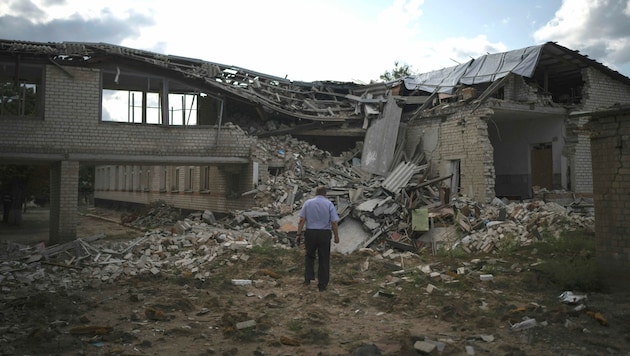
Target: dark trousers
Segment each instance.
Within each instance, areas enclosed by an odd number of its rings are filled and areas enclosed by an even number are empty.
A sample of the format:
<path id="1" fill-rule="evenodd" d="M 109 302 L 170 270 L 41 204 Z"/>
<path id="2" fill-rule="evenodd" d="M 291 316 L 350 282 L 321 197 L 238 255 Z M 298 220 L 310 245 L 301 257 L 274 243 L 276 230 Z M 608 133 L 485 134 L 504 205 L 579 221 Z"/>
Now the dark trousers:
<path id="1" fill-rule="evenodd" d="M 317 274 L 318 284 L 318 288 L 322 290 L 326 289 L 329 281 L 329 271 L 331 242 L 332 234 L 330 230 L 319 230 L 307 229 L 305 232 L 305 237 L 304 241 L 306 253 L 305 256 L 305 281 L 308 282 L 315 279 L 314 267 L 316 257 L 318 260 L 318 269 Z"/>

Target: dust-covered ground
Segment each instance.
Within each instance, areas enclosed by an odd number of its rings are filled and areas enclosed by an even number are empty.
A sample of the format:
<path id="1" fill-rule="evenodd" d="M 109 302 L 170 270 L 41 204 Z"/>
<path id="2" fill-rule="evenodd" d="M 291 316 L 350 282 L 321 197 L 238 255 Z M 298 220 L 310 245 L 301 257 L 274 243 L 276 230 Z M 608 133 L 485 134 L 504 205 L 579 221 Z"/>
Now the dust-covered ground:
<path id="1" fill-rule="evenodd" d="M 327 291 L 320 293 L 315 285 L 301 286 L 304 251 L 299 248 L 283 248 L 269 244 L 257 246 L 238 256 L 226 254 L 203 266 L 208 277 L 199 279 L 188 273 L 145 273 L 121 276 L 114 280 L 87 279 L 82 270 L 66 264 L 41 264 L 47 275 L 62 274 L 86 279 L 80 288 L 66 286 L 63 280 L 48 284 L 40 279 L 19 281 L 3 279 L 0 306 L 0 355 L 415 355 L 424 353 L 452 355 L 630 355 L 630 301 L 627 294 L 608 293 L 597 284 L 592 272 L 593 252 L 587 243 L 545 244 L 518 248 L 490 255 L 401 253 L 393 260 L 377 249 L 364 249 L 348 255 L 333 254 L 331 264 L 331 283 Z M 78 236 L 110 231 L 107 240 L 129 239 L 143 234 L 115 223 L 81 215 Z M 583 288 L 569 290 L 583 299 L 569 305 L 558 297 L 569 287 Z M 6 277 L 16 265 L 6 257 L 0 263 L 0 271 Z M 589 234 L 576 234 L 576 242 L 595 238 Z M 234 280 L 248 280 L 251 284 L 235 285 Z M 536 320 L 523 324 L 527 318 Z"/>

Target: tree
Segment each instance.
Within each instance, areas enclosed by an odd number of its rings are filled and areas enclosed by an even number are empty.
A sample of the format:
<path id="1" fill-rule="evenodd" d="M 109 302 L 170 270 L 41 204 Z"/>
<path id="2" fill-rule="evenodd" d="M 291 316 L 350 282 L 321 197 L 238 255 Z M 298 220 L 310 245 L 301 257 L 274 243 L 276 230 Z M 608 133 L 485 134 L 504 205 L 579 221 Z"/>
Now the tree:
<path id="1" fill-rule="evenodd" d="M 400 62 L 394 62 L 395 66 L 391 71 L 387 71 L 381 75 L 380 74 L 380 79 L 387 82 L 390 81 L 403 78 L 407 76 L 413 75 L 412 69 L 410 65 L 405 63 L 401 64 Z"/>

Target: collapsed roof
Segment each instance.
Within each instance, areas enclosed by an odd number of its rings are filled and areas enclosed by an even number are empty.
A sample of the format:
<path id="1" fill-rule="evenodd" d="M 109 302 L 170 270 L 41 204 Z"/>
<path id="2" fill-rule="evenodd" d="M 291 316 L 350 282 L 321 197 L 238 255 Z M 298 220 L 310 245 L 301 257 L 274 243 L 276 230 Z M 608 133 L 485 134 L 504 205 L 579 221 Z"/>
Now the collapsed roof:
<path id="1" fill-rule="evenodd" d="M 0 57 L 18 58 L 22 61 L 38 60 L 60 66 L 83 66 L 116 69 L 120 64 L 168 77 L 178 82 L 259 106 L 269 113 L 284 117 L 322 122 L 346 122 L 355 120 L 359 123 L 369 115 L 380 115 L 392 87 L 399 85 L 401 80 L 385 83 L 375 83 L 364 85 L 353 83 L 325 81 L 307 82 L 293 81 L 234 66 L 196 59 L 161 54 L 104 43 L 80 43 L 76 42 L 46 43 L 0 40 Z M 405 88 L 395 98 L 404 105 L 421 105 L 427 101 L 426 93 L 452 93 L 459 87 L 493 82 L 503 78 L 511 73 L 532 79 L 539 87 L 571 88 L 581 85 L 581 69 L 591 66 L 616 79 L 629 84 L 630 79 L 583 55 L 552 42 L 507 52 L 485 55 L 462 64 L 430 72 L 413 75 L 402 79 Z M 410 96 L 420 96 L 419 100 L 411 100 Z"/>
<path id="2" fill-rule="evenodd" d="M 511 73 L 533 79 L 542 87 L 543 83 L 552 83 L 559 87 L 566 86 L 581 80 L 580 70 L 587 67 L 594 67 L 608 75 L 623 82 L 630 83 L 630 79 L 611 69 L 585 56 L 549 41 L 548 43 L 500 53 L 488 54 L 461 64 L 443 69 L 415 75 L 402 79 L 407 90 L 421 90 L 427 92 L 452 93 L 458 86 L 488 83 L 501 79 Z"/>

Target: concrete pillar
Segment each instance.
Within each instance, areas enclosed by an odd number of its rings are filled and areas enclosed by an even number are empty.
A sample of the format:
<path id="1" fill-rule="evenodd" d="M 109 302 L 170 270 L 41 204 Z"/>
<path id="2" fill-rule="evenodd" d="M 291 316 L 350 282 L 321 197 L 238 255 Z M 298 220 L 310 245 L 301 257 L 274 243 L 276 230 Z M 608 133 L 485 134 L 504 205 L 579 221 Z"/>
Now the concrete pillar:
<path id="1" fill-rule="evenodd" d="M 75 161 L 61 161 L 52 165 L 50 171 L 50 228 L 49 243 L 53 244 L 67 242 L 76 239 L 78 196 L 79 162 Z"/>

